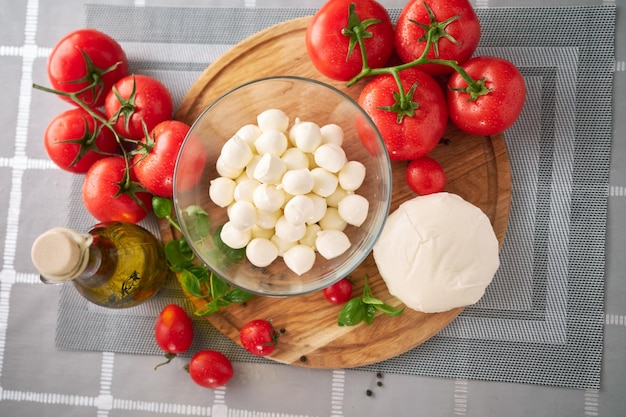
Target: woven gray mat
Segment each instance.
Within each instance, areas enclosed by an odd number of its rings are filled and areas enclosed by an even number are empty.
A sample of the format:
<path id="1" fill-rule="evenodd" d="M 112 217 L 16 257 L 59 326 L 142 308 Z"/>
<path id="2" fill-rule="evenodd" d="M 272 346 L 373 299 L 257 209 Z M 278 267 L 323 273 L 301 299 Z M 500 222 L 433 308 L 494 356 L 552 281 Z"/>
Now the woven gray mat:
<path id="1" fill-rule="evenodd" d="M 478 53 L 507 57 L 521 68 L 528 86 L 528 100 L 520 119 L 505 135 L 511 161 L 512 181 L 512 201 L 508 232 L 501 253 L 501 267 L 480 303 L 465 309 L 459 317 L 426 343 L 393 359 L 358 369 L 406 374 L 540 384 L 577 388 L 599 388 L 602 356 L 606 214 L 612 130 L 612 89 L 615 5 L 559 8 L 494 8 L 477 10 L 484 31 Z M 118 39 L 127 50 L 133 71 L 145 73 L 161 79 L 170 87 L 177 105 L 204 68 L 235 43 L 275 23 L 314 13 L 310 9 L 144 8 L 91 5 L 86 8 L 86 26 L 98 28 Z M 57 348 L 161 355 L 153 339 L 153 320 L 163 306 L 171 301 L 192 308 L 174 281 L 155 298 L 142 306 L 122 311 L 112 311 L 87 304 L 70 285 L 61 290 L 56 342 Z M 237 361 L 274 363 L 266 359 L 253 357 L 200 319 L 194 347 L 212 346 Z M 74 178 L 68 225 L 85 231 L 95 222 L 84 210 L 80 197 L 81 177 Z M 158 234 L 154 217 L 142 223 Z M 399 10 L 391 10 L 394 19 Z"/>

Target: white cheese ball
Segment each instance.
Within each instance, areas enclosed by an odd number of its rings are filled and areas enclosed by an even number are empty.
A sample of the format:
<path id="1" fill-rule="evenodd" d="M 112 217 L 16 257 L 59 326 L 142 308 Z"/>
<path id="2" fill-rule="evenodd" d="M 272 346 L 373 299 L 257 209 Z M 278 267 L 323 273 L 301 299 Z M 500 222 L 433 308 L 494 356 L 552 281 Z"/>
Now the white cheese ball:
<path id="1" fill-rule="evenodd" d="M 253 178 L 265 184 L 276 184 L 280 183 L 286 170 L 285 162 L 277 156 L 272 154 L 267 153 L 262 156 L 256 164 L 254 171 Z"/>
<path id="2" fill-rule="evenodd" d="M 249 146 L 253 147 L 256 140 L 262 133 L 261 129 L 257 125 L 253 124 L 248 124 L 241 127 L 236 133 L 236 135 L 243 139 Z"/>
<path id="3" fill-rule="evenodd" d="M 274 234 L 274 229 L 272 228 L 263 228 L 261 227 L 257 224 L 252 227 L 251 232 L 251 239 L 260 238 L 271 239 Z"/>
<path id="4" fill-rule="evenodd" d="M 338 175 L 339 184 L 341 188 L 347 191 L 355 191 L 362 185 L 365 178 L 366 173 L 366 169 L 364 165 L 360 162 L 356 161 L 348 161 L 342 168 L 339 172 Z"/>
<path id="5" fill-rule="evenodd" d="M 265 267 L 271 264 L 278 256 L 278 249 L 269 239 L 263 238 L 255 238 L 250 241 L 246 247 L 246 257 L 252 264 L 258 267 Z"/>
<path id="6" fill-rule="evenodd" d="M 307 195 L 297 195 L 290 199 L 284 207 L 284 215 L 286 220 L 290 223 L 294 225 L 302 224 L 306 223 L 308 219 L 310 219 L 313 214 L 314 208 L 314 203 Z"/>
<path id="7" fill-rule="evenodd" d="M 322 143 L 333 143 L 342 146 L 344 138 L 344 134 L 343 130 L 339 125 L 335 124 L 327 124 L 320 128 L 322 136 Z"/>
<path id="8" fill-rule="evenodd" d="M 309 156 L 304 152 L 299 149 L 294 147 L 290 147 L 281 155 L 281 159 L 285 162 L 287 170 L 308 169 L 309 167 Z"/>
<path id="9" fill-rule="evenodd" d="M 288 144 L 286 136 L 280 131 L 271 129 L 263 132 L 254 142 L 254 146 L 258 154 L 261 155 L 268 153 L 277 156 L 281 156 L 286 151 Z"/>
<path id="10" fill-rule="evenodd" d="M 233 197 L 235 201 L 248 201 L 253 202 L 254 191 L 261 183 L 258 181 L 251 179 L 247 178 L 237 182 L 233 192 Z"/>
<path id="11" fill-rule="evenodd" d="M 341 218 L 345 220 L 348 224 L 359 227 L 363 224 L 367 217 L 369 209 L 369 203 L 366 198 L 358 194 L 349 194 L 340 201 L 338 207 L 338 212 Z"/>
<path id="12" fill-rule="evenodd" d="M 261 184 L 256 187 L 253 193 L 253 202 L 258 209 L 268 212 L 273 212 L 280 209 L 283 205 L 285 200 L 285 195 L 283 191 L 275 186 L 270 184 Z"/>
<path id="13" fill-rule="evenodd" d="M 483 295 L 499 266 L 499 243 L 487 216 L 477 207 L 454 194 L 442 192 L 414 198 L 402 204 L 388 217 L 382 232 L 373 249 L 376 265 L 390 292 L 410 308 L 419 311 L 429 313 L 441 312 L 476 303 Z"/>
<path id="14" fill-rule="evenodd" d="M 236 249 L 244 248 L 249 242 L 251 238 L 251 231 L 249 230 L 242 231 L 237 228 L 228 220 L 223 226 L 220 232 L 220 237 L 223 243 L 231 248 Z"/>
<path id="15" fill-rule="evenodd" d="M 290 131 L 290 138 L 297 148 L 304 152 L 313 153 L 322 142 L 322 136 L 320 128 L 316 123 L 304 121 L 294 125 Z"/>
<path id="16" fill-rule="evenodd" d="M 273 231 L 277 221 L 283 214 L 283 211 L 279 209 L 270 212 L 262 210 L 257 210 L 257 226 L 264 229 L 269 229 Z"/>
<path id="17" fill-rule="evenodd" d="M 257 116 L 257 124 L 261 131 L 276 130 L 283 132 L 287 131 L 289 123 L 289 118 L 282 110 L 278 109 L 269 109 L 264 111 Z"/>
<path id="18" fill-rule="evenodd" d="M 261 160 L 261 156 L 255 154 L 249 163 L 245 168 L 245 174 L 251 179 L 255 179 L 254 177 L 254 173 L 259 162 Z"/>
<path id="19" fill-rule="evenodd" d="M 306 226 L 306 230 L 305 234 L 299 241 L 300 244 L 308 245 L 309 246 L 316 250 L 316 241 L 318 233 L 321 231 L 321 227 L 317 223 L 311 224 Z"/>
<path id="20" fill-rule="evenodd" d="M 243 139 L 236 135 L 232 137 L 232 138 L 225 142 L 221 150 L 220 157 L 225 165 L 234 169 L 244 169 L 254 155 L 250 147 Z"/>
<path id="21" fill-rule="evenodd" d="M 351 245 L 350 241 L 346 234 L 338 230 L 322 230 L 318 232 L 315 244 L 317 250 L 325 259 L 332 259 L 337 257 L 344 253 Z"/>
<path id="22" fill-rule="evenodd" d="M 225 162 L 223 157 L 220 155 L 217 159 L 216 164 L 216 168 L 217 172 L 220 176 L 232 179 L 236 179 L 242 174 L 243 170 L 242 168 L 235 168 L 230 166 Z"/>
<path id="23" fill-rule="evenodd" d="M 288 242 L 278 236 L 274 234 L 270 239 L 273 244 L 277 247 L 278 251 L 278 255 L 282 257 L 287 251 L 298 244 L 298 242 Z"/>
<path id="24" fill-rule="evenodd" d="M 226 207 L 232 203 L 234 198 L 234 194 L 236 187 L 235 181 L 229 178 L 223 177 L 218 177 L 210 181 L 209 192 L 209 197 L 214 203 L 220 207 Z"/>
<path id="25" fill-rule="evenodd" d="M 336 189 L 338 185 L 338 179 L 336 175 L 330 172 L 323 168 L 318 167 L 311 170 L 314 182 L 313 188 L 313 192 L 323 197 L 327 197 L 331 195 Z"/>
<path id="26" fill-rule="evenodd" d="M 340 215 L 337 208 L 328 207 L 324 216 L 319 222 L 320 227 L 324 230 L 338 230 L 342 231 L 347 227 L 347 223 Z"/>
<path id="27" fill-rule="evenodd" d="M 257 218 L 257 208 L 249 201 L 242 200 L 234 203 L 228 208 L 228 215 L 230 223 L 239 230 L 244 231 L 250 230 L 256 224 Z"/>
<path id="28" fill-rule="evenodd" d="M 296 224 L 291 223 L 284 217 L 286 216 L 281 216 L 277 221 L 275 227 L 275 234 L 280 238 L 287 242 L 296 242 L 300 240 L 305 235 L 306 231 L 306 226 L 304 223 Z"/>
<path id="29" fill-rule="evenodd" d="M 317 223 L 325 216 L 328 206 L 325 198 L 321 197 L 314 193 L 310 193 L 306 195 L 309 197 L 313 203 L 313 210 L 310 217 L 306 220 L 308 225 Z"/>
<path id="30" fill-rule="evenodd" d="M 298 244 L 286 251 L 283 256 L 283 259 L 288 268 L 299 276 L 309 271 L 313 266 L 315 262 L 315 251 L 310 246 L 306 245 Z"/>
<path id="31" fill-rule="evenodd" d="M 296 195 L 307 194 L 312 191 L 314 184 L 313 174 L 306 168 L 302 168 L 300 169 L 295 169 L 287 171 L 283 176 L 281 182 L 283 190 L 289 194 Z"/>
<path id="32" fill-rule="evenodd" d="M 341 146 L 333 143 L 327 143 L 319 146 L 314 153 L 314 159 L 317 166 L 323 168 L 332 173 L 337 173 L 343 168 L 347 161 L 347 158 L 345 152 Z"/>
<path id="33" fill-rule="evenodd" d="M 339 204 L 340 201 L 348 195 L 348 192 L 342 188 L 341 187 L 337 187 L 335 191 L 330 195 L 326 197 L 326 202 L 329 208 L 330 207 L 338 208 Z"/>

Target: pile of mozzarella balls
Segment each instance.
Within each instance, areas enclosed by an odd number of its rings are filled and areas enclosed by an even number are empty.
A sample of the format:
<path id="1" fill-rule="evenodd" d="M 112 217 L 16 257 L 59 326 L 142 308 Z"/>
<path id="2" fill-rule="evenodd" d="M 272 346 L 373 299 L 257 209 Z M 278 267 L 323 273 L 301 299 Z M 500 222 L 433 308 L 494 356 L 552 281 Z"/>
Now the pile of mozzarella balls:
<path id="1" fill-rule="evenodd" d="M 221 229 L 220 236 L 223 242 L 231 248 L 246 248 L 246 256 L 250 263 L 258 267 L 266 267 L 281 257 L 288 268 L 298 275 L 308 272 L 315 264 L 316 252 L 326 259 L 338 257 L 350 248 L 351 243 L 344 230 L 349 225 L 360 227 L 367 218 L 369 207 L 368 200 L 356 192 L 365 179 L 366 169 L 362 163 L 347 159 L 343 146 L 344 132 L 337 124 L 320 125 L 296 118 L 292 127 L 288 116 L 280 109 L 269 109 L 257 115 L 257 124 L 249 124 L 240 128 L 233 137 L 226 141 L 216 162 L 218 177 L 210 181 L 209 196 L 218 207 L 227 208 L 228 220 Z"/>

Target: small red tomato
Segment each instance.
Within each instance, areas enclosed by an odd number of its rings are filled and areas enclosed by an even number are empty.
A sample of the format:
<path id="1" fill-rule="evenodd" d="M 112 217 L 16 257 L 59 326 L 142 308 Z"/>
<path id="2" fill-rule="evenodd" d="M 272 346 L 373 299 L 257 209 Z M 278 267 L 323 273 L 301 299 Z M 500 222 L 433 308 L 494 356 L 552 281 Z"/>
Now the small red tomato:
<path id="1" fill-rule="evenodd" d="M 416 193 L 420 195 L 425 195 L 443 191 L 446 183 L 446 178 L 444 170 L 441 166 L 435 159 L 428 157 L 422 157 L 412 161 L 408 165 L 406 172 L 406 181 L 410 188 Z"/>
<path id="2" fill-rule="evenodd" d="M 240 340 L 244 348 L 253 355 L 260 356 L 266 356 L 273 352 L 278 340 L 279 335 L 269 321 L 261 319 L 253 320 L 245 324 L 240 331 Z"/>
<path id="3" fill-rule="evenodd" d="M 173 111 L 173 101 L 169 90 L 157 79 L 144 75 L 129 75 L 117 81 L 107 96 L 104 103 L 106 116 L 110 119 L 117 117 L 115 125 L 116 131 L 125 137 L 134 140 L 139 140 L 144 137 L 144 124 L 147 131 L 151 131 L 158 123 L 171 119 Z"/>
<path id="4" fill-rule="evenodd" d="M 232 378 L 234 371 L 231 363 L 226 356 L 219 352 L 211 350 L 204 350 L 195 354 L 190 361 L 188 368 L 189 373 L 193 381 L 199 385 L 204 387 L 213 389 L 224 385 Z"/>
<path id="5" fill-rule="evenodd" d="M 53 162 L 62 169 L 74 173 L 86 173 L 95 161 L 119 152 L 119 146 L 112 131 L 106 128 L 100 128 L 101 124 L 91 115 L 81 108 L 73 108 L 58 115 L 50 122 L 44 134 L 44 146 L 48 155 Z M 100 112 L 93 110 L 97 114 L 105 118 Z"/>
<path id="6" fill-rule="evenodd" d="M 187 124 L 174 120 L 167 120 L 158 124 L 150 133 L 148 137 L 144 137 L 141 141 L 142 145 L 137 148 L 133 162 L 135 173 L 140 183 L 150 192 L 161 197 L 171 198 L 173 194 L 173 180 L 176 161 L 182 144 L 190 128 Z"/>
<path id="7" fill-rule="evenodd" d="M 155 338 L 156 342 L 161 349 L 167 353 L 179 354 L 188 350 L 191 345 L 193 338 L 193 325 L 192 321 L 185 311 L 179 306 L 175 304 L 169 304 L 161 311 L 155 323 Z"/>
<path id="8" fill-rule="evenodd" d="M 327 301 L 333 304 L 343 304 L 350 300 L 353 290 L 353 283 L 347 278 L 343 278 L 335 283 L 323 289 L 323 294 Z"/>
<path id="9" fill-rule="evenodd" d="M 87 105 L 94 108 L 102 105 L 113 84 L 128 73 L 128 63 L 127 58 L 122 48 L 117 41 L 104 33 L 93 29 L 79 29 L 68 34 L 55 45 L 48 58 L 47 67 L 48 76 L 52 87 L 57 90 L 67 92 L 76 92 L 89 88 L 78 96 Z M 73 103 L 69 97 L 59 96 L 63 99 Z"/>

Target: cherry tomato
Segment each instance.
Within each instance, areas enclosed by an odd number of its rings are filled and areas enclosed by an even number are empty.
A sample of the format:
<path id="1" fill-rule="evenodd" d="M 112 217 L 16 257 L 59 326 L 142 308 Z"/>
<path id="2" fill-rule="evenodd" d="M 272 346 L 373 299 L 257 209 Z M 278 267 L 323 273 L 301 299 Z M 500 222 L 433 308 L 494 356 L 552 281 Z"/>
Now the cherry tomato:
<path id="1" fill-rule="evenodd" d="M 446 178 L 445 173 L 442 167 L 435 159 L 426 156 L 412 161 L 408 165 L 405 176 L 407 184 L 416 193 L 420 195 L 425 195 L 443 191 L 446 183 Z"/>
<path id="2" fill-rule="evenodd" d="M 179 306 L 175 304 L 169 304 L 162 309 L 155 322 L 155 339 L 157 344 L 164 352 L 174 354 L 179 354 L 188 350 L 191 345 L 193 338 L 193 325 L 192 321 L 185 311 Z"/>
<path id="3" fill-rule="evenodd" d="M 228 358 L 221 353 L 213 350 L 202 350 L 194 355 L 190 361 L 188 368 L 189 373 L 193 381 L 199 385 L 204 387 L 213 389 L 224 385 L 232 378 L 234 371 L 231 363 Z"/>
<path id="4" fill-rule="evenodd" d="M 327 301 L 333 304 L 343 304 L 350 300 L 353 290 L 353 283 L 347 278 L 343 278 L 335 283 L 323 289 L 323 294 Z"/>
<path id="5" fill-rule="evenodd" d="M 94 86 L 77 96 L 91 107 L 98 107 L 103 104 L 106 96 L 113 84 L 128 74 L 128 63 L 126 55 L 119 43 L 105 33 L 92 29 L 79 29 L 68 34 L 55 45 L 48 59 L 47 66 L 48 75 L 52 88 L 66 92 L 75 92 L 83 90 L 92 85 Z M 58 96 L 67 101 L 72 102 L 68 97 Z"/>
<path id="6" fill-rule="evenodd" d="M 106 97 L 104 105 L 107 118 L 111 119 L 116 118 L 115 129 L 122 135 L 129 139 L 138 140 L 144 137 L 144 124 L 147 131 L 151 131 L 158 123 L 171 119 L 173 111 L 173 101 L 169 90 L 157 79 L 144 75 L 129 75 L 117 81 Z"/>
<path id="7" fill-rule="evenodd" d="M 186 123 L 173 120 L 167 120 L 158 124 L 150 133 L 148 137 L 144 137 L 141 141 L 145 146 L 139 146 L 133 159 L 134 171 L 140 183 L 150 192 L 161 197 L 171 198 L 173 194 L 173 178 L 176 161 L 182 144 L 190 128 Z"/>
<path id="8" fill-rule="evenodd" d="M 472 58 L 462 66 L 469 75 L 475 80 L 484 80 L 484 88 L 488 93 L 473 98 L 471 93 L 463 90 L 468 88 L 468 84 L 460 75 L 455 73 L 449 78 L 447 95 L 450 117 L 453 123 L 460 129 L 470 134 L 485 135 L 491 135 L 501 133 L 512 125 L 517 119 L 523 108 L 526 95 L 525 83 L 522 75 L 514 64 L 504 59 L 484 56 Z"/>
<path id="9" fill-rule="evenodd" d="M 422 56 L 427 45 L 427 32 L 431 30 L 434 34 L 433 44 L 427 54 L 427 58 L 435 59 L 453 60 L 460 64 L 468 60 L 474 52 L 479 42 L 481 29 L 479 20 L 472 6 L 468 0 L 411 0 L 405 5 L 398 19 L 395 32 L 396 49 L 403 62 L 411 62 Z M 452 67 L 439 64 L 423 64 L 419 68 L 432 75 L 448 74 L 453 71 Z"/>
<path id="10" fill-rule="evenodd" d="M 85 173 L 95 161 L 119 152 L 119 146 L 112 131 L 105 127 L 90 114 L 81 108 L 72 108 L 56 116 L 49 124 L 44 134 L 44 146 L 48 155 L 53 162 L 62 169 L 74 173 Z M 104 118 L 104 115 L 94 109 L 93 111 Z"/>
<path id="11" fill-rule="evenodd" d="M 431 76 L 416 68 L 408 68 L 399 73 L 403 88 L 408 97 L 407 102 L 413 105 L 404 110 L 405 114 L 399 121 L 399 114 L 394 109 L 399 106 L 397 97 L 399 89 L 394 77 L 389 74 L 378 75 L 366 84 L 359 97 L 358 102 L 372 119 L 379 130 L 387 148 L 391 160 L 412 160 L 423 156 L 430 152 L 438 143 L 445 131 L 447 123 L 447 110 L 444 96 L 438 84 Z M 410 94 L 415 86 L 414 93 Z"/>
<path id="12" fill-rule="evenodd" d="M 305 40 L 308 54 L 312 62 L 319 72 L 333 80 L 347 81 L 360 73 L 363 65 L 362 57 L 358 43 L 350 52 L 351 37 L 344 34 L 344 29 L 352 27 L 351 21 L 349 24 L 350 6 L 352 2 L 356 5 L 355 10 L 359 20 L 364 23 L 371 19 L 376 19 L 381 21 L 366 25 L 365 31 L 372 35 L 365 38 L 364 43 L 370 68 L 379 68 L 384 66 L 394 51 L 394 35 L 393 26 L 387 11 L 381 4 L 373 0 L 363 0 L 356 2 L 352 0 L 329 0 L 314 15 L 307 28 Z"/>
<path id="13" fill-rule="evenodd" d="M 249 352 L 257 356 L 266 356 L 273 352 L 278 341 L 279 335 L 269 321 L 261 319 L 253 320 L 245 324 L 240 331 L 240 340 L 244 348 Z"/>
<path id="14" fill-rule="evenodd" d="M 82 194 L 84 205 L 91 215 L 101 222 L 114 221 L 120 221 L 132 223 L 138 223 L 152 210 L 152 194 L 145 192 L 136 192 L 137 180 L 132 170 L 129 171 L 129 181 L 125 181 L 126 163 L 122 156 L 113 156 L 97 160 L 86 173 L 82 189 Z"/>

